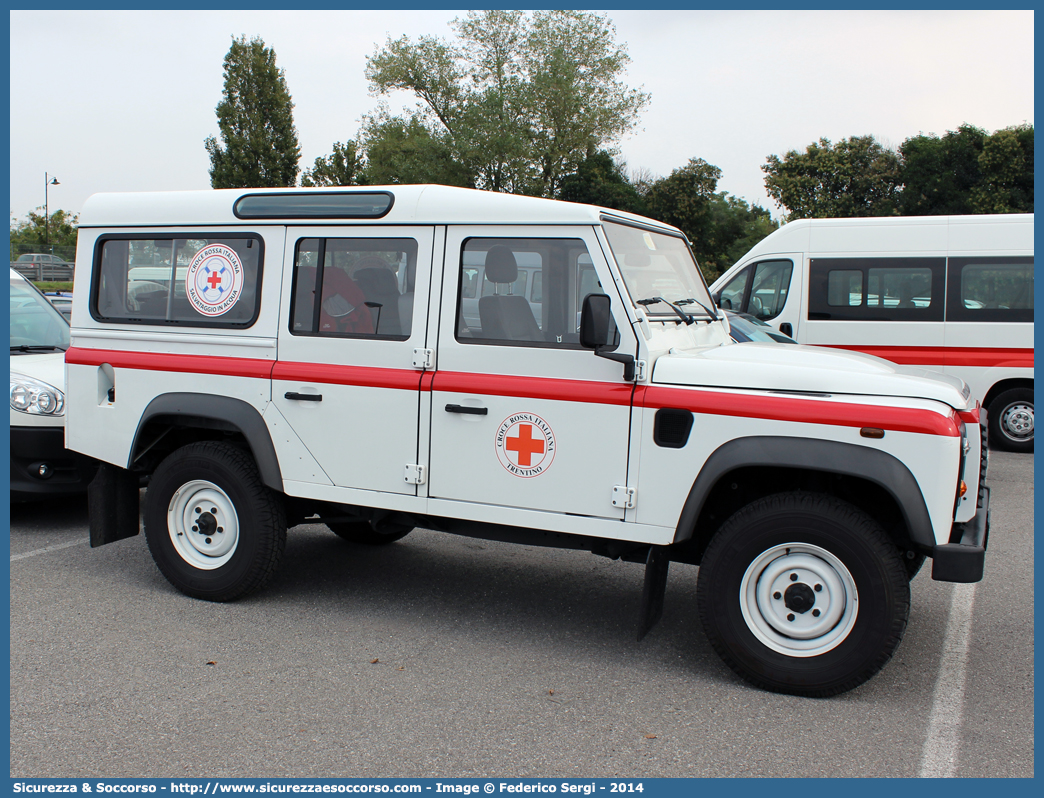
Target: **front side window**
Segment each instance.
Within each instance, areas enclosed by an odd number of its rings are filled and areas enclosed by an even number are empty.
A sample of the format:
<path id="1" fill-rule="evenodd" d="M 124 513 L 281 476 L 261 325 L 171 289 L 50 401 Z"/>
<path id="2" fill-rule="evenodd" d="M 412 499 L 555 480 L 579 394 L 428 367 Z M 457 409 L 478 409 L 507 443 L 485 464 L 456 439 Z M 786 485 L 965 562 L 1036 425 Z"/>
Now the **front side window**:
<path id="1" fill-rule="evenodd" d="M 579 348 L 579 317 L 584 298 L 588 293 L 602 293 L 586 243 L 577 238 L 472 238 L 465 240 L 461 255 L 456 338 L 463 343 L 485 343 Z"/>
<path id="2" fill-rule="evenodd" d="M 1028 257 L 991 258 L 979 257 L 975 258 L 949 258 L 949 287 L 947 319 L 957 321 L 1032 322 L 1034 303 L 1033 259 Z"/>
<path id="3" fill-rule="evenodd" d="M 787 260 L 767 261 L 758 263 L 755 268 L 746 311 L 760 320 L 768 320 L 774 318 L 781 313 L 786 302 L 793 268 L 791 261 Z"/>
<path id="4" fill-rule="evenodd" d="M 259 237 L 248 235 L 203 235 L 192 238 L 176 238 L 113 236 L 100 239 L 96 248 L 91 307 L 92 315 L 100 321 L 193 326 L 246 327 L 256 320 L 259 307 L 263 257 L 263 242 Z"/>
<path id="5" fill-rule="evenodd" d="M 297 335 L 307 335 L 385 338 L 407 340 L 412 328 L 414 288 L 418 247 L 417 240 L 410 238 L 366 239 L 305 238 L 296 243 L 293 291 L 291 302 L 290 331 Z"/>
<path id="6" fill-rule="evenodd" d="M 745 268 L 729 281 L 720 292 L 719 306 L 725 310 L 741 311 L 743 307 L 743 301 L 750 272 L 750 268 Z"/>
<path id="7" fill-rule="evenodd" d="M 685 307 L 684 312 L 707 315 L 712 304 L 708 290 L 694 258 L 685 240 L 681 237 L 603 220 L 605 233 L 633 303 L 644 306 L 647 315 L 652 318 L 671 316 L 677 318 L 676 312 L 661 300 Z"/>

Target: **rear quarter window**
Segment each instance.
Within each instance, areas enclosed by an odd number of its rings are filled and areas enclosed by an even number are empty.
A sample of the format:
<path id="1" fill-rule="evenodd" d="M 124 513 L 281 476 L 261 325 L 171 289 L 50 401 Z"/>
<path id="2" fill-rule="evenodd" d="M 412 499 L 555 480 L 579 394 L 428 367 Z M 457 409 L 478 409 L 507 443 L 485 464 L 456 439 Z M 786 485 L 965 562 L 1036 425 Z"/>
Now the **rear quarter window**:
<path id="1" fill-rule="evenodd" d="M 91 304 L 92 316 L 101 322 L 233 328 L 247 327 L 255 323 L 259 309 L 264 250 L 262 238 L 251 234 L 201 234 L 190 237 L 175 238 L 156 235 L 114 235 L 101 237 L 95 246 Z"/>
<path id="2" fill-rule="evenodd" d="M 949 293 L 947 307 L 947 319 L 952 321 L 1007 322 L 1033 322 L 1034 292 L 1033 257 L 949 258 L 948 267 Z"/>

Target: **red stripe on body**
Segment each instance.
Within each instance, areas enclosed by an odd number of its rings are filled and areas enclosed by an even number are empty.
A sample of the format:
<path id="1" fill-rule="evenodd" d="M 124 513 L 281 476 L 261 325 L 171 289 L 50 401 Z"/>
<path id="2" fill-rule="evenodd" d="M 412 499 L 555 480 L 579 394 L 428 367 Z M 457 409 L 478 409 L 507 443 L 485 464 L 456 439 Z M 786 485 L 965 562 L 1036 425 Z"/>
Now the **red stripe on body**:
<path id="1" fill-rule="evenodd" d="M 954 436 L 959 434 L 956 411 L 947 417 L 927 410 L 875 406 L 777 396 L 752 395 L 660 386 L 633 386 L 629 383 L 612 383 L 455 372 L 434 372 L 314 363 L 280 362 L 257 359 L 72 348 L 65 353 L 67 364 L 96 366 L 107 363 L 117 368 L 244 377 L 406 390 L 439 391 L 624 406 L 630 406 L 633 391 L 636 406 L 652 408 L 677 407 L 703 414 L 855 427 L 874 427 L 888 430 Z M 966 422 L 972 420 L 972 410 L 963 413 Z"/>
<path id="2" fill-rule="evenodd" d="M 436 371 L 432 383 L 432 390 L 456 393 L 470 393 L 495 396 L 506 396 L 599 404 L 628 406 L 631 402 L 632 383 L 609 383 L 572 380 Z"/>
<path id="3" fill-rule="evenodd" d="M 931 411 L 911 408 L 886 407 L 781 396 L 748 395 L 656 386 L 639 387 L 635 399 L 636 405 L 656 409 L 667 407 L 686 409 L 699 414 L 765 419 L 801 423 L 856 427 L 868 427 L 897 431 L 949 436 L 959 436 L 956 412 L 946 416 Z"/>
<path id="4" fill-rule="evenodd" d="M 93 349 L 73 347 L 65 352 L 66 364 L 96 366 L 108 364 L 114 367 L 140 370 L 207 374 L 265 379 L 270 378 L 275 361 L 252 358 L 239 358 L 220 356 L 174 354 Z"/>
<path id="5" fill-rule="evenodd" d="M 834 345 L 822 344 L 828 347 L 855 351 L 883 358 L 902 365 L 935 366 L 1005 367 L 1033 369 L 1034 350 L 1029 348 L 941 347 Z"/>
<path id="6" fill-rule="evenodd" d="M 272 372 L 272 379 L 293 381 L 405 390 L 419 390 L 422 372 L 411 369 L 392 369 L 346 365 L 278 361 Z"/>

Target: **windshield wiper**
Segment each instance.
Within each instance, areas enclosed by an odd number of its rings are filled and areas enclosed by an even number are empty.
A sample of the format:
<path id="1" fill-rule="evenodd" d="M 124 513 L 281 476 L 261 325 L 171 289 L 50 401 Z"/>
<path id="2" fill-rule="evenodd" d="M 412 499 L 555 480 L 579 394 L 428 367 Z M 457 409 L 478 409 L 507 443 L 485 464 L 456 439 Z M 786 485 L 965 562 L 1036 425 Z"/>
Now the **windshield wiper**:
<path id="1" fill-rule="evenodd" d="M 675 304 L 661 297 L 652 297 L 644 299 L 637 300 L 637 304 L 645 306 L 662 302 L 669 305 L 680 318 L 688 325 L 694 324 L 695 320 L 691 315 L 685 313 Z"/>
<path id="2" fill-rule="evenodd" d="M 66 351 L 59 346 L 49 345 L 20 345 L 16 346 L 11 346 L 9 351 L 16 352 L 47 351 L 53 351 L 57 350 Z"/>
<path id="3" fill-rule="evenodd" d="M 695 298 L 687 298 L 676 301 L 676 305 L 681 305 L 696 304 L 708 314 L 714 321 L 718 321 L 719 319 L 716 313 L 711 309 Z"/>

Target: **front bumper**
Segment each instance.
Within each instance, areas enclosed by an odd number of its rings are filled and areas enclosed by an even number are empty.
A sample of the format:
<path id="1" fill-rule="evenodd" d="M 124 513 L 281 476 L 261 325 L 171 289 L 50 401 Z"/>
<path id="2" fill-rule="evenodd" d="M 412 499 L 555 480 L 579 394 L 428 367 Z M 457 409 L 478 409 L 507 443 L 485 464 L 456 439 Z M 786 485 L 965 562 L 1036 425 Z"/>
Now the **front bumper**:
<path id="1" fill-rule="evenodd" d="M 981 503 L 975 516 L 967 522 L 953 524 L 948 544 L 937 544 L 933 549 L 932 580 L 965 583 L 979 582 L 982 578 L 990 523 L 989 513 L 990 489 L 983 485 Z"/>
<path id="2" fill-rule="evenodd" d="M 10 468 L 12 501 L 29 501 L 51 496 L 72 495 L 86 492 L 87 487 L 97 471 L 98 463 L 93 459 L 64 448 L 64 427 L 21 427 L 12 426 L 10 430 L 11 442 L 11 459 Z"/>

